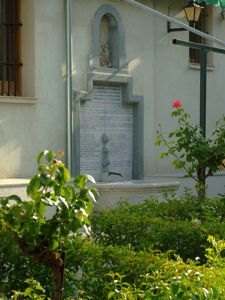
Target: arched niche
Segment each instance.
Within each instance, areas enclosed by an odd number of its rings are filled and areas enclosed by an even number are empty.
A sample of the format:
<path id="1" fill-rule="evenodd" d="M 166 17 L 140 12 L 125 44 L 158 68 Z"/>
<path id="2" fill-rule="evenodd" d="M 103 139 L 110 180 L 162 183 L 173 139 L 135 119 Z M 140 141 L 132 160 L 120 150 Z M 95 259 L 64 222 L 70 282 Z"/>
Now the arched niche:
<path id="1" fill-rule="evenodd" d="M 118 26 L 116 19 L 110 14 L 105 14 L 102 18 L 100 24 L 100 29 L 99 50 L 99 61 L 100 67 L 117 68 L 119 68 L 119 42 L 118 44 L 119 39 Z"/>
<path id="2" fill-rule="evenodd" d="M 99 67 L 112 68 L 120 69 L 118 68 L 124 68 L 126 61 L 125 47 L 124 30 L 122 23 L 121 17 L 116 8 L 110 5 L 103 5 L 98 8 L 93 21 L 92 34 L 93 38 L 92 49 L 90 57 L 90 67 L 93 68 Z"/>

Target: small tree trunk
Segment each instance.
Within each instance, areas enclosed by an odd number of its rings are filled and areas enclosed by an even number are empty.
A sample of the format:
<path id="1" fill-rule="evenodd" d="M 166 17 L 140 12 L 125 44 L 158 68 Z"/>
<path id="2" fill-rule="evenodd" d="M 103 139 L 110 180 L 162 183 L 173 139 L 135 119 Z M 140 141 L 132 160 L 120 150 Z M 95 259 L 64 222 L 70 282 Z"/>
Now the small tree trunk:
<path id="1" fill-rule="evenodd" d="M 197 170 L 197 176 L 198 180 L 197 189 L 196 187 L 197 191 L 198 201 L 200 204 L 205 197 L 206 195 L 206 168 L 204 167 L 205 168 L 201 168 Z"/>
<path id="2" fill-rule="evenodd" d="M 53 298 L 53 300 L 63 300 L 63 291 L 64 275 L 65 257 L 65 253 L 62 253 L 61 258 L 62 264 L 56 264 L 52 266 L 52 270 L 53 286 L 54 293 Z"/>

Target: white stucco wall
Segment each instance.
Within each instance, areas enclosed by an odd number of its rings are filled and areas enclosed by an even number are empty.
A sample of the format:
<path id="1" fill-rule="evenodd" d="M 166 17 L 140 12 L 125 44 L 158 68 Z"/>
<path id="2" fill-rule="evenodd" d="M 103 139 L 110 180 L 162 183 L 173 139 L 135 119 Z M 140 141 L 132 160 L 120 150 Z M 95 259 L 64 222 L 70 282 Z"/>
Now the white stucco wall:
<path id="1" fill-rule="evenodd" d="M 0 97 L 0 178 L 25 178 L 31 176 L 35 170 L 35 157 L 38 151 L 47 148 L 57 150 L 65 148 L 65 84 L 62 77 L 61 67 L 65 62 L 65 33 L 64 0 L 40 0 L 36 1 L 30 0 L 22 0 L 22 20 L 23 24 L 22 33 L 22 39 L 24 42 L 22 50 L 22 56 L 28 54 L 30 48 L 30 58 L 24 57 L 24 72 L 28 72 L 23 77 L 26 82 L 23 92 L 25 96 L 33 97 L 37 98 L 36 103 L 32 105 L 24 104 L 14 104 L 23 102 L 24 97 L 13 99 Z M 30 29 L 33 33 L 28 40 L 24 36 Z M 28 16 L 29 12 L 34 16 L 33 21 Z M 34 100 L 31 98 L 24 98 L 28 102 Z M 7 101 L 15 103 L 4 103 Z M 33 8 L 34 10 L 28 11 Z"/>

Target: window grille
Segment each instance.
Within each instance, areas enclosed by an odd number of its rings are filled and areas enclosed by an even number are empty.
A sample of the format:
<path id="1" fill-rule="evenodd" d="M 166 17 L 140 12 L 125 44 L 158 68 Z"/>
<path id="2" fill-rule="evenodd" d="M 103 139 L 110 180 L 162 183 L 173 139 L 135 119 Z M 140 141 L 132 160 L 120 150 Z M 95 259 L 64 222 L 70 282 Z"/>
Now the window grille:
<path id="1" fill-rule="evenodd" d="M 21 40 L 21 32 L 20 11 L 21 5 L 20 0 L 0 0 L 0 96 L 21 96 L 21 70 L 22 66 L 21 59 L 20 46 Z"/>

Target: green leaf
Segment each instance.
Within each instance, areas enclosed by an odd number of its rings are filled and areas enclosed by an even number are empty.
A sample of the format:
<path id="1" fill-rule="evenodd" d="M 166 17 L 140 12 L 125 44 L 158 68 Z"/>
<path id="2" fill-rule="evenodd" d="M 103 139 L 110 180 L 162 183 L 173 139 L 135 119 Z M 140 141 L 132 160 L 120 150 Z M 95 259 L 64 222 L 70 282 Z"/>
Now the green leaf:
<path id="1" fill-rule="evenodd" d="M 41 187 L 41 183 L 40 178 L 38 175 L 35 175 L 30 181 L 27 187 L 27 191 L 26 189 L 27 195 L 31 196 L 37 192 L 38 192 L 39 188 Z"/>
<path id="2" fill-rule="evenodd" d="M 36 290 L 38 291 L 45 292 L 45 290 L 41 285 L 37 283 L 35 287 Z"/>
<path id="3" fill-rule="evenodd" d="M 63 176 L 64 174 L 64 180 L 68 182 L 69 180 L 70 182 L 70 178 L 71 179 L 69 170 L 65 167 L 64 166 L 64 171 Z"/>
<path id="4" fill-rule="evenodd" d="M 19 197 L 16 195 L 12 195 L 6 198 L 9 200 L 13 200 L 17 202 L 23 202 L 23 200 Z"/>
<path id="5" fill-rule="evenodd" d="M 59 246 L 59 244 L 58 240 L 53 240 L 50 247 L 52 251 L 56 250 Z"/>
<path id="6" fill-rule="evenodd" d="M 62 203 L 64 204 L 67 209 L 69 209 L 69 206 L 65 198 L 60 196 L 59 198 Z"/>
<path id="7" fill-rule="evenodd" d="M 155 145 L 158 146 L 162 145 L 161 144 L 161 140 L 159 139 L 158 139 L 155 141 Z"/>
<path id="8" fill-rule="evenodd" d="M 85 175 L 79 175 L 75 177 L 74 183 L 76 187 L 80 188 L 84 188 L 85 185 L 87 181 L 87 179 Z"/>
<path id="9" fill-rule="evenodd" d="M 89 188 L 88 193 L 93 202 L 96 202 L 97 198 L 96 197 L 96 193 L 93 192 L 95 191 L 90 189 Z"/>
<path id="10" fill-rule="evenodd" d="M 44 198 L 40 200 L 42 201 L 42 202 L 48 206 L 54 206 L 55 204 L 56 203 L 49 198 Z"/>
<path id="11" fill-rule="evenodd" d="M 37 206 L 37 212 L 39 216 L 43 216 L 46 210 L 46 206 L 42 201 L 38 203 Z"/>
<path id="12" fill-rule="evenodd" d="M 171 288 L 174 295 L 176 295 L 178 292 L 179 288 L 179 284 L 174 282 L 171 283 Z"/>
<path id="13" fill-rule="evenodd" d="M 160 157 L 161 159 L 165 157 L 165 153 L 160 153 Z"/>
<path id="14" fill-rule="evenodd" d="M 43 156 L 45 151 L 41 151 L 37 156 L 36 160 L 38 165 L 40 165 L 40 162 Z"/>
<path id="15" fill-rule="evenodd" d="M 53 151 L 45 150 L 43 151 L 42 151 L 38 154 L 37 159 L 37 164 L 40 165 L 41 160 L 44 156 L 46 160 L 46 161 L 50 163 L 55 157 L 56 157 L 54 152 Z"/>
<path id="16" fill-rule="evenodd" d="M 108 295 L 108 299 L 111 299 L 116 293 L 117 292 L 111 291 Z"/>
<path id="17" fill-rule="evenodd" d="M 90 175 L 85 175 L 88 181 L 92 183 L 96 183 L 95 179 Z"/>
<path id="18" fill-rule="evenodd" d="M 24 296 L 31 296 L 31 295 L 33 291 L 34 290 L 30 287 L 29 287 L 27 288 L 26 289 L 24 293 L 23 292 Z"/>
<path id="19" fill-rule="evenodd" d="M 168 136 L 170 138 L 174 136 L 175 134 L 175 132 L 170 132 Z"/>

